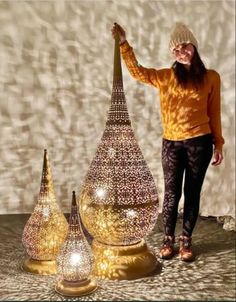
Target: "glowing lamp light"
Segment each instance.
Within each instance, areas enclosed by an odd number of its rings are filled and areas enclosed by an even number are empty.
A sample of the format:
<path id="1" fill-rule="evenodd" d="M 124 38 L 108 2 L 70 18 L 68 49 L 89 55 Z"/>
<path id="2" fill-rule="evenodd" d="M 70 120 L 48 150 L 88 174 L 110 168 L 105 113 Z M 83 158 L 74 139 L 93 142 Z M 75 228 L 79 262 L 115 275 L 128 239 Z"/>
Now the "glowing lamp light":
<path id="1" fill-rule="evenodd" d="M 81 191 L 80 200 L 80 213 L 83 224 L 94 239 L 92 245 L 93 253 L 95 258 L 94 273 L 100 277 L 114 279 L 135 279 L 147 275 L 157 268 L 158 263 L 155 255 L 147 246 L 144 239 L 154 227 L 158 216 L 158 195 L 154 180 L 149 170 L 136 140 L 130 121 L 124 94 L 120 56 L 119 42 L 116 37 L 115 42 L 113 85 L 111 100 L 111 104 L 105 129 L 102 138 L 88 172 Z"/>
<path id="2" fill-rule="evenodd" d="M 96 196 L 101 199 L 105 197 L 106 195 L 106 190 L 103 188 L 97 188 L 96 191 Z"/>
<path id="3" fill-rule="evenodd" d="M 81 263 L 82 258 L 81 254 L 77 253 L 72 253 L 70 256 L 69 262 L 73 265 L 77 265 Z"/>
<path id="4" fill-rule="evenodd" d="M 132 219 L 133 218 L 137 216 L 138 214 L 134 209 L 130 209 L 126 211 L 126 216 Z"/>
<path id="5" fill-rule="evenodd" d="M 77 211 L 76 198 L 75 192 L 73 190 L 72 199 L 71 212 L 70 216 L 69 227 L 69 231 L 64 243 L 63 244 L 57 258 L 58 280 L 56 285 L 55 290 L 59 293 L 66 296 L 80 296 L 88 294 L 94 292 L 97 288 L 95 281 L 90 279 L 90 275 L 92 270 L 92 266 L 93 262 L 91 249 L 83 233 L 81 225 L 79 216 Z"/>
<path id="6" fill-rule="evenodd" d="M 25 260 L 22 266 L 22 269 L 28 272 L 32 273 L 45 275 L 52 274 L 56 274 L 56 264 L 55 259 L 66 236 L 68 229 L 68 224 L 64 215 L 57 204 L 54 192 L 52 176 L 48 159 L 47 150 L 44 150 L 44 154 L 41 184 L 37 202 L 33 212 L 27 222 L 24 228 L 22 238 L 22 242 L 27 254 L 30 258 Z"/>

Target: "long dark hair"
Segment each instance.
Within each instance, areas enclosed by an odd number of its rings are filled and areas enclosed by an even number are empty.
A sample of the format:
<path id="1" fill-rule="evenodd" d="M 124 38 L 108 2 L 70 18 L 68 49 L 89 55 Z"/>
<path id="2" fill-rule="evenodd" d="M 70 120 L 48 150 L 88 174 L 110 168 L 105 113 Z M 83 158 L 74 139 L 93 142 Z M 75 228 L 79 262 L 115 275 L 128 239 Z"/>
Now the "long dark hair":
<path id="1" fill-rule="evenodd" d="M 176 61 L 173 63 L 172 67 L 174 71 L 176 77 L 179 84 L 185 88 L 188 83 L 192 83 L 196 88 L 200 87 L 203 83 L 205 74 L 207 73 L 207 70 L 204 64 L 201 59 L 199 54 L 195 46 L 194 47 L 194 54 L 191 63 L 190 69 L 188 71 L 184 66 L 184 65 Z"/>

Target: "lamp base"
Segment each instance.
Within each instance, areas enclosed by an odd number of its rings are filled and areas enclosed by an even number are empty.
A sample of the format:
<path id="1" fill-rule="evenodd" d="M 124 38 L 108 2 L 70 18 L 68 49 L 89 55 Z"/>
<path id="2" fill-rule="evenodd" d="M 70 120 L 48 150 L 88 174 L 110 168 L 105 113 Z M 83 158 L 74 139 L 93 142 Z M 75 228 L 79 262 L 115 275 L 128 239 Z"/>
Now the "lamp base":
<path id="1" fill-rule="evenodd" d="M 24 271 L 28 272 L 33 274 L 46 275 L 56 274 L 57 272 L 56 265 L 56 261 L 54 260 L 35 260 L 31 258 L 29 258 L 24 261 L 21 267 Z"/>
<path id="2" fill-rule="evenodd" d="M 58 282 L 55 287 L 56 292 L 57 292 L 62 295 L 67 296 L 76 297 L 90 294 L 96 290 L 97 288 L 97 284 L 93 281 L 89 279 L 85 279 L 87 280 L 77 282 L 69 281 L 63 279 L 63 280 L 58 281 Z"/>
<path id="3" fill-rule="evenodd" d="M 104 278 L 115 280 L 129 280 L 136 279 L 147 276 L 157 270 L 158 266 L 160 267 L 159 263 L 156 257 L 153 252 L 149 250 L 144 240 L 143 240 L 136 244 L 127 246 L 116 246 L 106 245 L 94 240 L 92 243 L 92 247 L 93 253 L 95 260 L 93 274 L 101 278 L 106 279 Z"/>

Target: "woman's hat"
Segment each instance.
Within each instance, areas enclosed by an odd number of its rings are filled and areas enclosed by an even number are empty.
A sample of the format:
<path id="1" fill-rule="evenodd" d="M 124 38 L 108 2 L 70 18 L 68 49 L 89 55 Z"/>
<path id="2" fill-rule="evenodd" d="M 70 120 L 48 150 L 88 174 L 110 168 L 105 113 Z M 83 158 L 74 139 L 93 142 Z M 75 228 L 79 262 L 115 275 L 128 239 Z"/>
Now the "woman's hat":
<path id="1" fill-rule="evenodd" d="M 171 52 L 177 45 L 184 43 L 189 43 L 193 44 L 197 49 L 198 47 L 198 43 L 192 32 L 188 29 L 186 25 L 180 22 L 177 22 L 171 33 L 170 37 L 169 48 Z"/>

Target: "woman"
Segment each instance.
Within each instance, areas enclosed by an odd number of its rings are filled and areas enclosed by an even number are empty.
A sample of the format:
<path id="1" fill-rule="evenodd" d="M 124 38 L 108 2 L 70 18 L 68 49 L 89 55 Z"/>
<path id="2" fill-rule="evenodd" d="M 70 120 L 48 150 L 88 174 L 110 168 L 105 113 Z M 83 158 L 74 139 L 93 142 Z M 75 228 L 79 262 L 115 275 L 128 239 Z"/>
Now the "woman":
<path id="1" fill-rule="evenodd" d="M 192 32 L 183 23 L 177 23 L 170 36 L 169 48 L 175 60 L 171 68 L 157 69 L 143 67 L 137 61 L 132 48 L 126 39 L 126 33 L 120 25 L 115 22 L 112 31 L 113 38 L 118 35 L 120 43 L 120 48 L 123 59 L 131 75 L 141 82 L 152 85 L 160 90 L 160 105 L 163 129 L 162 158 L 165 186 L 165 190 L 163 206 L 163 217 L 164 233 L 163 244 L 160 250 L 159 256 L 164 259 L 171 259 L 174 255 L 175 229 L 178 212 L 178 206 L 182 191 L 183 176 L 185 173 L 184 184 L 184 206 L 182 234 L 179 238 L 180 245 L 179 250 L 180 259 L 186 261 L 195 260 L 191 244 L 192 234 L 198 217 L 200 200 L 200 194 L 206 171 L 213 155 L 212 165 L 217 166 L 223 161 L 222 149 L 224 142 L 221 129 L 220 104 L 220 76 L 216 71 L 206 69 L 197 51 L 198 43 Z"/>

